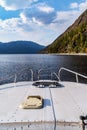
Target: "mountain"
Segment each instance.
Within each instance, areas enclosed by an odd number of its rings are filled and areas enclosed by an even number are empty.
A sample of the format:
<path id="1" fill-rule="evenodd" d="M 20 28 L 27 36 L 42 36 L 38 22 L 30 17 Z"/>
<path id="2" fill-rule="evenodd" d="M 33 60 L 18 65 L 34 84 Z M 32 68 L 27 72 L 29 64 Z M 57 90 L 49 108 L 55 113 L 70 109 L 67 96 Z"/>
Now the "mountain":
<path id="1" fill-rule="evenodd" d="M 13 42 L 3 43 L 0 42 L 0 54 L 34 54 L 39 53 L 39 50 L 40 52 L 43 48 L 44 50 L 44 46 L 43 46 L 31 41 L 11 41 Z"/>
<path id="2" fill-rule="evenodd" d="M 86 12 L 81 13 L 83 14 L 79 16 L 79 17 L 67 30 L 61 35 L 51 44 L 45 48 L 42 52 L 43 53 L 87 53 L 87 10 L 84 11 Z"/>

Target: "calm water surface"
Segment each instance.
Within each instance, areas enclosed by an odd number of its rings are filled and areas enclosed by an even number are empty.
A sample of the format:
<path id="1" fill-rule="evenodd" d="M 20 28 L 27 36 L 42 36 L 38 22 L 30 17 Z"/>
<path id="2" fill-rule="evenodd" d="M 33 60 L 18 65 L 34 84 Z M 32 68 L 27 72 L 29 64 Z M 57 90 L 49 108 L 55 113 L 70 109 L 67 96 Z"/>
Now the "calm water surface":
<path id="1" fill-rule="evenodd" d="M 2 83 L 1 79 L 2 80 L 5 79 L 7 79 L 3 81 L 5 82 L 9 82 L 13 80 L 13 79 L 8 80 L 8 76 L 9 77 L 12 75 L 20 73 L 23 69 L 28 69 L 31 68 L 34 72 L 34 80 L 38 79 L 37 78 L 37 73 L 39 69 L 48 69 L 57 73 L 58 73 L 59 68 L 61 67 L 65 67 L 74 71 L 78 72 L 82 74 L 87 75 L 87 56 L 81 55 L 83 56 L 71 55 L 73 56 L 65 55 L 66 56 L 62 55 L 55 55 L 39 54 L 31 54 L 29 55 L 0 55 L 0 81 L 1 81 L 0 83 Z M 66 80 L 73 80 L 71 79 L 75 80 L 73 74 L 72 76 L 68 74 L 68 73 L 64 71 L 63 73 L 62 71 L 62 75 L 61 79 Z M 29 80 L 29 72 L 26 70 L 25 70 L 21 76 L 20 78 L 20 74 L 17 79 L 18 80 Z M 81 79 L 82 82 L 85 80 Z"/>

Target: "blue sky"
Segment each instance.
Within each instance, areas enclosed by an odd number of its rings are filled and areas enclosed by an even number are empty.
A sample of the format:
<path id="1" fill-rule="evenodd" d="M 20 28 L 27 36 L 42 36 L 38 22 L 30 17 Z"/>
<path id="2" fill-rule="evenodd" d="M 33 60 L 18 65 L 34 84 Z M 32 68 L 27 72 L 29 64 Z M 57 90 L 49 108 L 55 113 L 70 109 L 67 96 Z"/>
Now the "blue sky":
<path id="1" fill-rule="evenodd" d="M 43 45 L 48 45 L 50 44 L 61 34 L 75 21 L 82 12 L 87 9 L 87 0 L 0 0 L 0 42 L 7 42 L 11 41 L 22 40 L 33 41 Z"/>

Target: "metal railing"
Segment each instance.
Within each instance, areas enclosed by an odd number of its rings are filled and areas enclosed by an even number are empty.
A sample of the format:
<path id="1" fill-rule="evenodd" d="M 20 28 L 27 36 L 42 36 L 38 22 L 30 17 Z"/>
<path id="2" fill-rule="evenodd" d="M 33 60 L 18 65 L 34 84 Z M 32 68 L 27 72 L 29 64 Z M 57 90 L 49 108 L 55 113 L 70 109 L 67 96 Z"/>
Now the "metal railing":
<path id="1" fill-rule="evenodd" d="M 17 77 L 22 74 L 22 72 L 26 71 L 24 69 L 23 71 L 17 74 L 15 74 L 14 83 L 18 82 L 17 81 Z M 31 72 L 31 81 L 33 81 L 33 70 L 31 69 L 26 69 Z"/>
<path id="2" fill-rule="evenodd" d="M 63 67 L 61 67 L 58 72 L 59 81 L 61 81 L 61 72 L 62 70 L 67 71 L 73 74 L 75 74 L 75 78 L 77 83 L 79 82 L 79 77 L 78 76 L 82 77 L 86 79 L 87 79 L 87 76 L 85 76 L 81 74 L 71 70 Z"/>
<path id="3" fill-rule="evenodd" d="M 51 81 L 53 78 L 53 74 L 57 79 L 58 81 L 59 79 L 58 75 L 54 72 L 51 72 L 50 69 L 42 69 L 38 70 L 38 79 L 39 81 L 41 76 L 44 77 L 45 76 L 46 78 L 46 76 L 50 77 Z M 44 73 L 41 74 L 42 70 L 43 71 L 46 71 L 46 74 L 42 74 Z M 47 74 L 47 70 L 49 73 L 50 74 Z"/>
<path id="4" fill-rule="evenodd" d="M 55 75 L 58 80 L 59 80 L 59 79 L 58 75 L 54 72 L 52 73 L 51 74 L 51 81 L 54 74 L 54 77 Z"/>
<path id="5" fill-rule="evenodd" d="M 24 69 L 18 73 L 12 75 L 7 77 L 0 80 L 0 83 L 7 80 L 14 79 L 13 82 L 14 83 L 18 82 L 17 81 L 17 78 L 21 75 L 27 70 L 28 72 L 29 70 L 31 74 L 30 81 L 33 81 L 33 70 L 31 69 Z"/>
<path id="6" fill-rule="evenodd" d="M 50 69 L 39 69 L 38 72 L 38 80 L 40 80 L 40 77 L 44 76 L 42 77 L 50 76 L 51 78 L 51 73 L 50 71 L 50 75 L 46 74 L 40 74 L 44 71 L 48 71 Z"/>
<path id="7" fill-rule="evenodd" d="M 75 75 L 75 79 L 78 84 L 79 80 L 79 76 L 84 78 L 87 79 L 87 76 L 85 76 L 81 74 L 66 68 L 62 67 L 61 67 L 58 72 L 58 74 L 54 73 L 56 72 L 51 72 L 50 69 L 42 69 L 38 70 L 38 76 L 37 74 L 38 77 L 37 77 L 39 81 L 41 77 L 40 77 L 41 75 L 42 77 L 45 76 L 46 77 L 47 75 L 47 79 L 49 76 L 52 81 L 54 77 L 55 78 L 57 79 L 55 80 L 61 81 L 61 71 L 66 71 Z M 19 77 L 25 72 L 27 71 L 28 72 L 29 70 L 30 74 L 30 80 L 28 81 L 34 81 L 34 74 L 32 69 L 24 69 L 18 73 L 15 74 L 0 80 L 0 83 L 3 81 L 11 79 L 15 79 L 13 81 L 13 83 L 16 83 L 18 78 Z M 44 74 L 41 72 L 43 71 L 47 72 Z M 48 71 L 48 75 L 47 73 Z"/>

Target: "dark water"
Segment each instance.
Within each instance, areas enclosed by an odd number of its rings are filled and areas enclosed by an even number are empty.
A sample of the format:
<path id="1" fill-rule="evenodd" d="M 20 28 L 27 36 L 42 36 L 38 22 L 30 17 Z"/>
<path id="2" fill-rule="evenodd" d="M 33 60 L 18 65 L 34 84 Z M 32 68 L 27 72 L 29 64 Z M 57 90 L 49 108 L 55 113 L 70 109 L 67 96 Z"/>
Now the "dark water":
<path id="1" fill-rule="evenodd" d="M 28 70 L 29 68 L 33 70 L 34 72 L 34 80 L 38 79 L 37 78 L 37 73 L 39 69 L 46 69 L 45 73 L 50 73 L 46 70 L 50 70 L 52 72 L 56 72 L 57 74 L 60 67 L 64 67 L 72 70 L 78 72 L 87 76 L 87 56 L 81 55 L 83 56 L 72 55 L 74 56 L 64 55 L 54 55 L 38 54 L 34 55 L 32 54 L 30 55 L 0 55 L 0 81 L 1 85 L 3 82 L 5 83 L 9 82 L 13 82 L 14 81 L 14 77 L 11 78 L 9 77 L 15 74 L 18 74 L 17 81 L 22 80 L 30 80 L 30 74 Z M 64 71 L 63 70 L 61 78 L 62 80 L 66 80 L 75 81 L 74 75 L 72 75 Z M 80 77 L 80 81 L 83 82 L 87 83 L 87 81 L 81 78 Z M 21 72 L 22 70 L 23 72 L 22 73 Z M 3 80 L 4 78 L 4 81 L 1 81 Z M 20 76 L 20 72 L 21 74 L 21 75 Z M 26 70 L 24 71 L 23 70 Z"/>

